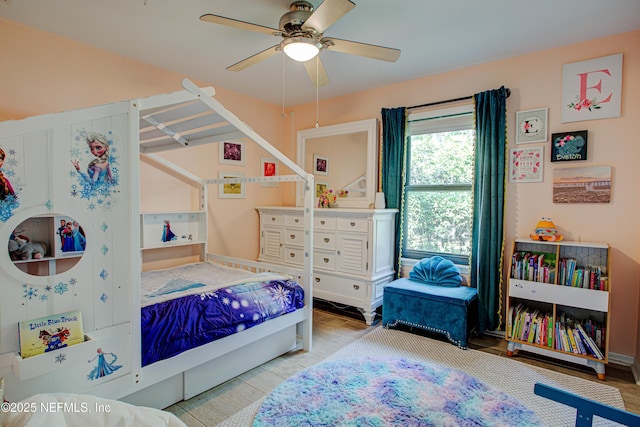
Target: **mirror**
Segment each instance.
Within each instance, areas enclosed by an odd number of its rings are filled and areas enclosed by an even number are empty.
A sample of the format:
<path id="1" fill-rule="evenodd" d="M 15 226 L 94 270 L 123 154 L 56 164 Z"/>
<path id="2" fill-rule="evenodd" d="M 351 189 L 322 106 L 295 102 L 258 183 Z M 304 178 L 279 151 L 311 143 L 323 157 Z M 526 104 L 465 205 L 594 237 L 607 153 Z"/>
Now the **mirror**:
<path id="1" fill-rule="evenodd" d="M 297 163 L 306 171 L 314 174 L 316 190 L 316 200 L 323 189 L 330 189 L 338 195 L 337 202 L 337 208 L 369 208 L 374 203 L 377 179 L 377 119 L 368 119 L 359 121 L 298 131 L 297 142 Z M 303 201 L 302 184 L 298 184 L 297 205 L 302 207 Z"/>

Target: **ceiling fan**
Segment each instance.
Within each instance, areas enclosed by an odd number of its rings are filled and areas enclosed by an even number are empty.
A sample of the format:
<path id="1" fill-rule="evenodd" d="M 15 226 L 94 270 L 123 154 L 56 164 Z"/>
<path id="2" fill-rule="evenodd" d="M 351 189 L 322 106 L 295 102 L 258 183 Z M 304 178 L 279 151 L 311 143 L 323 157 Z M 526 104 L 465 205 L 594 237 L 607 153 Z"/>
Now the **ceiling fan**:
<path id="1" fill-rule="evenodd" d="M 400 56 L 400 50 L 391 48 L 323 36 L 325 31 L 337 21 L 353 9 L 356 5 L 348 0 L 324 0 L 316 10 L 309 1 L 294 1 L 290 6 L 290 11 L 280 17 L 279 29 L 267 27 L 213 14 L 204 14 L 199 19 L 203 21 L 258 32 L 283 38 L 280 43 L 227 67 L 230 71 L 239 71 L 277 54 L 281 49 L 288 56 L 297 61 L 303 62 L 308 74 L 315 86 L 323 86 L 329 82 L 326 71 L 319 58 L 315 61 L 309 61 L 317 56 L 320 51 L 324 49 L 391 62 L 395 62 Z"/>

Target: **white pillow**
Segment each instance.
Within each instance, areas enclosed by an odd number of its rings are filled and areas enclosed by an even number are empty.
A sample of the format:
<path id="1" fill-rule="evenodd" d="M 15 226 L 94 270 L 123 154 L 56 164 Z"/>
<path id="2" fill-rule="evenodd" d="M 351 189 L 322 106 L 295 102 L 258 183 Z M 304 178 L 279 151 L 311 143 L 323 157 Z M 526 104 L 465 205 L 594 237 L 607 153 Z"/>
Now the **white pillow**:
<path id="1" fill-rule="evenodd" d="M 54 393 L 50 394 L 38 394 L 22 401 L 20 405 L 28 405 L 30 411 L 5 413 L 3 427 L 34 427 L 38 426 L 57 427 L 168 427 L 188 427 L 172 413 L 152 408 L 137 406 L 119 401 L 100 398 L 91 395 L 63 393 Z"/>

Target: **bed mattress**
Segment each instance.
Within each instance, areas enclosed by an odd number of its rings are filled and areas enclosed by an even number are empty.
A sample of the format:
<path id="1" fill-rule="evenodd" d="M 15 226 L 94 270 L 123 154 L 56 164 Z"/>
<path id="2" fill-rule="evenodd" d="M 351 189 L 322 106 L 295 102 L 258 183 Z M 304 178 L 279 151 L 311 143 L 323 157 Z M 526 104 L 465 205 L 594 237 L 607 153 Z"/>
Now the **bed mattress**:
<path id="1" fill-rule="evenodd" d="M 188 350 L 255 326 L 268 320 L 304 307 L 304 291 L 300 285 L 286 276 L 270 273 L 254 273 L 206 262 L 142 273 L 142 306 L 141 310 L 142 350 L 142 366 L 172 357 Z"/>

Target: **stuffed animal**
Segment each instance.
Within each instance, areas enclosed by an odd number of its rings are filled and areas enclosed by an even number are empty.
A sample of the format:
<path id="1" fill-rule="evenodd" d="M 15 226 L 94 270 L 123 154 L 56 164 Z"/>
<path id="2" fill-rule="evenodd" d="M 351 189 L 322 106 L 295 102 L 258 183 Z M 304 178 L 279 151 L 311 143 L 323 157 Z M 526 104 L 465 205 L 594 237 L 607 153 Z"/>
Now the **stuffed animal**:
<path id="1" fill-rule="evenodd" d="M 530 238 L 534 240 L 545 241 L 561 241 L 563 238 L 563 236 L 559 234 L 553 222 L 548 218 L 543 217 L 537 224 L 534 234 L 530 234 Z"/>
<path id="2" fill-rule="evenodd" d="M 32 242 L 19 239 L 14 240 L 9 240 L 8 248 L 10 256 L 12 260 L 19 260 L 40 259 L 47 255 L 47 245 L 43 242 Z"/>

